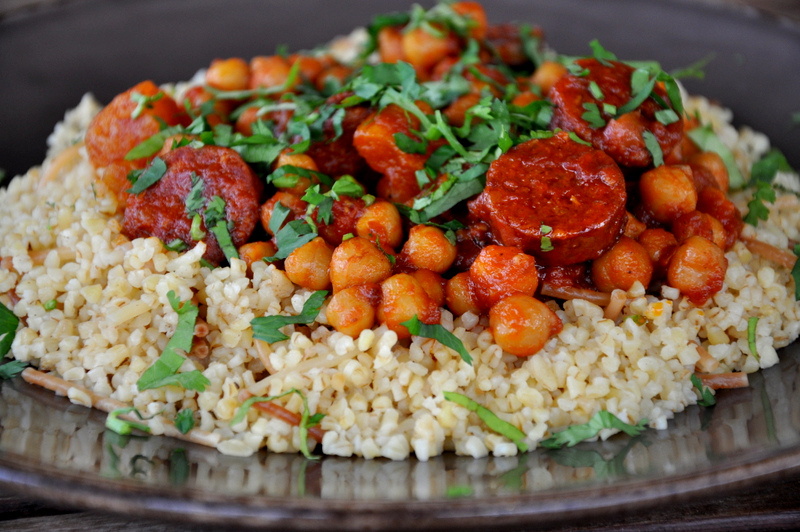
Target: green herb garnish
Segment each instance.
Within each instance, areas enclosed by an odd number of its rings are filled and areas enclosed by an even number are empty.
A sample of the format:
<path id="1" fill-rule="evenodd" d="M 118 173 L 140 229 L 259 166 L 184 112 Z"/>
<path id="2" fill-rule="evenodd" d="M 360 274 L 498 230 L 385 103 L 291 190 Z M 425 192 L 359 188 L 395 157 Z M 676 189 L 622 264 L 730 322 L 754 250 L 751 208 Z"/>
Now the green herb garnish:
<path id="1" fill-rule="evenodd" d="M 251 320 L 251 325 L 253 329 L 253 337 L 260 340 L 270 343 L 281 341 L 290 338 L 280 331 L 281 327 L 292 324 L 311 324 L 317 316 L 322 305 L 329 292 L 323 290 L 314 292 L 306 301 L 300 314 L 292 316 L 274 315 L 270 316 L 258 317 Z"/>
<path id="2" fill-rule="evenodd" d="M 149 425 L 119 418 L 120 415 L 126 414 L 132 412 L 141 420 L 145 419 L 136 408 L 132 406 L 113 410 L 109 413 L 106 420 L 105 425 L 109 430 L 121 435 L 126 435 L 131 433 L 134 428 L 144 432 L 150 432 Z"/>
<path id="3" fill-rule="evenodd" d="M 664 164 L 663 153 L 659 143 L 654 134 L 651 131 L 647 130 L 641 133 L 646 147 L 650 153 L 653 159 L 653 165 L 656 167 L 660 166 Z"/>
<path id="4" fill-rule="evenodd" d="M 163 159 L 159 157 L 155 157 L 144 171 L 133 171 L 128 175 L 128 179 L 132 184 L 131 188 L 127 190 L 128 193 L 135 194 L 139 194 L 149 187 L 157 182 L 163 177 L 167 170 L 167 166 Z"/>
<path id="5" fill-rule="evenodd" d="M 303 409 L 299 426 L 300 445 L 300 449 L 303 455 L 308 459 L 318 459 L 319 457 L 312 454 L 308 446 L 308 428 L 312 427 L 319 424 L 325 415 L 321 413 L 311 415 L 309 410 L 307 398 L 302 392 L 294 388 L 277 395 L 266 397 L 252 397 L 243 402 L 229 424 L 235 425 L 243 421 L 248 411 L 254 403 L 272 401 L 294 393 L 298 394 L 301 398 L 303 403 Z"/>
<path id="6" fill-rule="evenodd" d="M 716 399 L 713 393 L 709 388 L 704 386 L 701 379 L 695 374 L 692 374 L 690 378 L 693 385 L 698 391 L 701 397 L 698 399 L 697 404 L 701 406 L 708 407 L 712 406 L 716 404 Z"/>
<path id="7" fill-rule="evenodd" d="M 745 183 L 744 179 L 731 151 L 719 138 L 710 126 L 703 126 L 691 130 L 687 132 L 687 136 L 703 151 L 711 151 L 717 153 L 722 159 L 728 172 L 730 188 L 735 189 L 741 188 Z"/>
<path id="8" fill-rule="evenodd" d="M 177 413 L 174 423 L 176 428 L 183 434 L 187 434 L 195 425 L 194 411 L 190 409 L 183 409 Z"/>
<path id="9" fill-rule="evenodd" d="M 540 442 L 543 447 L 552 448 L 559 448 L 565 445 L 571 447 L 583 441 L 597 436 L 602 429 L 616 429 L 626 433 L 630 436 L 636 436 L 645 430 L 648 420 L 644 418 L 635 425 L 631 425 L 620 420 L 617 416 L 607 411 L 603 410 L 598 412 L 585 424 L 574 425 L 554 434 L 550 437 Z"/>
<path id="10" fill-rule="evenodd" d="M 748 345 L 751 355 L 760 363 L 760 357 L 757 350 L 756 339 L 756 330 L 759 319 L 760 318 L 755 316 L 748 318 L 747 333 Z"/>
<path id="11" fill-rule="evenodd" d="M 798 259 L 796 260 L 791 272 L 791 275 L 794 281 L 795 285 L 795 299 L 800 301 L 800 244 L 796 244 L 793 248 L 793 252 Z"/>
<path id="12" fill-rule="evenodd" d="M 154 95 L 146 96 L 140 93 L 133 91 L 130 95 L 130 100 L 137 104 L 131 114 L 131 119 L 137 119 L 147 109 L 151 109 L 153 103 L 163 98 L 165 94 L 163 92 L 159 92 Z"/>
<path id="13" fill-rule="evenodd" d="M 405 326 L 412 335 L 433 339 L 456 351 L 467 364 L 472 365 L 472 358 L 459 338 L 439 324 L 427 324 L 420 321 L 416 315 L 410 319 L 400 324 Z"/>
<path id="14" fill-rule="evenodd" d="M 0 303 L 0 358 L 4 357 L 9 351 L 16 334 L 17 328 L 19 324 L 19 318 L 10 310 L 4 304 Z"/>
<path id="15" fill-rule="evenodd" d="M 773 182 L 779 171 L 792 171 L 791 167 L 783 154 L 778 149 L 773 149 L 753 165 L 751 171 L 751 178 L 749 184 L 755 188 L 752 199 L 748 203 L 748 212 L 744 217 L 744 221 L 751 225 L 756 226 L 759 220 L 767 220 L 769 216 L 769 209 L 764 202 L 773 203 L 776 199 L 776 193 L 773 187 Z"/>
<path id="16" fill-rule="evenodd" d="M 0 365 L 0 380 L 7 380 L 15 377 L 21 373 L 28 365 L 27 363 L 19 360 L 11 360 Z"/>
<path id="17" fill-rule="evenodd" d="M 137 386 L 140 391 L 171 385 L 179 386 L 189 390 L 202 391 L 211 383 L 200 371 L 194 370 L 183 373 L 177 373 L 186 358 L 175 351 L 179 349 L 185 352 L 189 352 L 192 346 L 196 319 L 200 309 L 190 301 L 181 303 L 174 291 L 170 290 L 167 295 L 172 307 L 178 314 L 178 323 L 174 332 L 159 358 L 142 375 L 137 382 Z"/>
<path id="18" fill-rule="evenodd" d="M 443 392 L 445 399 L 458 404 L 477 414 L 479 418 L 492 430 L 511 440 L 521 452 L 528 452 L 528 447 L 524 440 L 527 435 L 515 426 L 501 419 L 497 415 L 475 401 L 464 395 L 458 393 L 445 391 Z"/>

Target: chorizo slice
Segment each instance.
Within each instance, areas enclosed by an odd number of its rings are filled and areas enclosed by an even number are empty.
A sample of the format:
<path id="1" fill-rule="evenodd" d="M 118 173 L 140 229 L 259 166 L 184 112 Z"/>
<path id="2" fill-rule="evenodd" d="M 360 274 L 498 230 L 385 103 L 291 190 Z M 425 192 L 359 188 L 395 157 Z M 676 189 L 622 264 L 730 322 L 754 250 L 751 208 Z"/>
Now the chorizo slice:
<path id="1" fill-rule="evenodd" d="M 625 208 L 626 192 L 624 176 L 614 161 L 603 152 L 573 140 L 564 132 L 549 138 L 530 140 L 514 147 L 494 161 L 487 172 L 487 181 L 483 192 L 468 205 L 472 219 L 489 223 L 494 240 L 504 245 L 517 247 L 536 257 L 538 263 L 551 266 L 575 264 L 596 258 L 615 243 L 623 232 L 627 217 Z"/>
<path id="2" fill-rule="evenodd" d="M 233 245 L 237 248 L 247 242 L 259 219 L 260 209 L 259 201 L 262 185 L 255 174 L 237 152 L 231 149 L 217 146 L 205 146 L 198 148 L 186 146 L 167 152 L 162 158 L 168 168 L 160 180 L 140 193 L 130 195 L 124 214 L 123 233 L 130 238 L 155 236 L 167 243 L 179 239 L 190 245 L 196 240 L 192 237 L 192 226 L 194 215 L 187 207 L 187 199 L 194 189 L 201 189 L 200 210 L 216 195 L 225 201 L 225 212 Z M 213 233 L 205 225 L 205 221 L 201 220 L 200 230 L 205 233 L 207 248 L 204 257 L 211 262 L 219 263 L 226 258 Z M 198 186 L 198 177 L 203 186 Z"/>
<path id="3" fill-rule="evenodd" d="M 662 123 L 656 117 L 656 112 L 662 110 L 661 104 L 651 97 L 646 98 L 635 110 L 616 116 L 619 111 L 633 98 L 631 83 L 634 68 L 621 62 L 613 61 L 600 62 L 592 57 L 575 61 L 585 75 L 566 74 L 559 79 L 551 89 L 549 96 L 555 106 L 550 124 L 551 128 L 575 132 L 578 136 L 609 154 L 620 165 L 634 167 L 645 167 L 653 164 L 653 158 L 644 141 L 644 133 L 649 131 L 654 135 L 663 153 L 669 154 L 683 137 L 683 121 L 677 120 L 669 124 Z M 656 84 L 654 91 L 665 104 L 669 99 L 664 88 Z"/>

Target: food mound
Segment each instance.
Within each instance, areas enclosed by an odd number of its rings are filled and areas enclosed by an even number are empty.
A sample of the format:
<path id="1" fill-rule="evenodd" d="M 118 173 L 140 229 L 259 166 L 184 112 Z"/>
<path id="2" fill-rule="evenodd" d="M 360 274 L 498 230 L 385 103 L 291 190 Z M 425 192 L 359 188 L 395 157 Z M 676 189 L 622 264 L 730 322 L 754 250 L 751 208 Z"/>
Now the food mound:
<path id="1" fill-rule="evenodd" d="M 800 231 L 797 176 L 761 134 L 730 126 L 730 112 L 683 92 L 678 73 L 668 74 L 655 62 L 625 62 L 593 40 L 585 57 L 562 57 L 546 47 L 542 31 L 524 24 L 491 25 L 477 2 L 457 2 L 375 18 L 373 25 L 314 52 L 216 60 L 189 82 L 161 86 L 144 80 L 100 108 L 89 95 L 54 131 L 45 163 L 10 182 L 0 196 L 5 207 L 0 222 L 0 349 L 17 360 L 1 367 L 79 403 L 108 411 L 108 428 L 125 433 L 134 429 L 183 438 L 243 457 L 259 450 L 349 456 L 427 459 L 447 451 L 472 456 L 502 456 L 665 426 L 673 414 L 694 403 L 712 404 L 715 389 L 747 386 L 747 374 L 778 363 L 777 349 L 794 341 L 800 332 L 796 260 Z"/>

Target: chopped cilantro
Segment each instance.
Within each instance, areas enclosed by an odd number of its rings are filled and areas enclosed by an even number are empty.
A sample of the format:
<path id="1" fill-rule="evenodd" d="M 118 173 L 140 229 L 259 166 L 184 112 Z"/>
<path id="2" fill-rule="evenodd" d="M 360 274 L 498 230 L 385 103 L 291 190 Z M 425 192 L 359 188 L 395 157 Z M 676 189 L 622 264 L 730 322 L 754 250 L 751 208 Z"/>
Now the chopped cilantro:
<path id="1" fill-rule="evenodd" d="M 150 432 L 149 426 L 143 423 L 122 419 L 118 416 L 132 412 L 141 420 L 145 419 L 136 408 L 132 406 L 113 410 L 108 415 L 105 424 L 107 428 L 115 433 L 122 435 L 126 435 L 131 433 L 134 428 L 144 432 Z"/>
<path id="2" fill-rule="evenodd" d="M 134 160 L 151 156 L 159 152 L 162 148 L 167 138 L 181 132 L 182 130 L 181 126 L 172 126 L 163 129 L 150 137 L 131 149 L 125 156 L 125 160 Z"/>
<path id="3" fill-rule="evenodd" d="M 467 364 L 472 365 L 472 358 L 459 338 L 439 324 L 427 324 L 420 321 L 416 315 L 412 318 L 400 324 L 405 326 L 412 335 L 433 339 L 456 351 Z"/>
<path id="4" fill-rule="evenodd" d="M 231 421 L 231 425 L 235 425 L 244 420 L 248 410 L 256 403 L 261 402 L 268 402 L 295 393 L 301 397 L 303 404 L 303 409 L 299 426 L 300 445 L 300 449 L 303 455 L 308 459 L 316 459 L 320 457 L 312 454 L 308 446 L 308 428 L 318 425 L 325 416 L 321 413 L 311 415 L 308 404 L 307 397 L 299 389 L 293 388 L 277 395 L 266 397 L 251 397 L 242 403 Z"/>
<path id="5" fill-rule="evenodd" d="M 328 292 L 323 290 L 314 292 L 305 302 L 300 314 L 292 316 L 274 315 L 255 318 L 251 320 L 251 324 L 254 338 L 270 343 L 281 341 L 290 338 L 280 331 L 281 327 L 292 324 L 309 324 L 313 322 L 317 316 Z"/>
<path id="6" fill-rule="evenodd" d="M 617 56 L 613 53 L 609 51 L 602 46 L 596 38 L 589 43 L 591 48 L 593 52 L 593 57 L 599 62 L 605 66 L 611 66 L 611 61 L 617 61 Z"/>
<path id="7" fill-rule="evenodd" d="M 739 169 L 732 152 L 719 138 L 714 132 L 710 126 L 706 125 L 691 130 L 687 132 L 687 136 L 703 151 L 712 151 L 718 154 L 722 159 L 728 172 L 730 189 L 738 189 L 745 185 L 744 179 Z"/>
<path id="8" fill-rule="evenodd" d="M 708 407 L 712 406 L 716 404 L 716 399 L 712 391 L 707 387 L 703 386 L 702 381 L 696 374 L 692 374 L 690 378 L 693 385 L 698 391 L 700 394 L 697 404 L 701 406 Z"/>
<path id="9" fill-rule="evenodd" d="M 183 434 L 187 434 L 195 425 L 194 411 L 190 409 L 183 409 L 177 413 L 176 417 L 174 422 L 177 429 Z"/>
<path id="10" fill-rule="evenodd" d="M 147 109 L 151 109 L 153 103 L 163 98 L 165 94 L 163 92 L 159 92 L 154 95 L 146 96 L 133 90 L 130 95 L 130 100 L 137 104 L 131 114 L 131 119 L 137 119 Z"/>
<path id="11" fill-rule="evenodd" d="M 602 429 L 616 429 L 626 433 L 630 436 L 636 436 L 645 430 L 648 420 L 644 418 L 635 425 L 631 425 L 622 421 L 616 415 L 604 410 L 598 412 L 585 424 L 574 425 L 554 434 L 550 437 L 540 442 L 541 445 L 548 448 L 559 448 L 565 446 L 571 447 L 583 441 L 597 436 Z"/>
<path id="12" fill-rule="evenodd" d="M 552 244 L 551 238 L 547 236 L 544 236 L 541 238 L 540 249 L 543 252 L 548 252 L 553 250 L 554 248 Z M 540 230 L 543 235 L 547 235 L 552 233 L 552 227 L 544 224 L 540 225 Z"/>
<path id="13" fill-rule="evenodd" d="M 492 430 L 511 440 L 521 452 L 527 452 L 528 447 L 524 440 L 527 435 L 515 426 L 503 420 L 490 410 L 464 395 L 458 393 L 445 391 L 443 393 L 445 399 L 458 404 L 477 414 L 479 418 Z"/>
<path id="14" fill-rule="evenodd" d="M 225 213 L 225 201 L 219 196 L 214 195 L 211 199 L 206 208 L 204 219 L 207 228 L 213 233 L 225 256 L 229 261 L 233 258 L 239 258 L 238 252 L 232 241 Z"/>
<path id="15" fill-rule="evenodd" d="M 191 182 L 191 188 L 185 199 L 185 212 L 190 215 L 197 214 L 201 212 L 205 204 L 205 198 L 203 197 L 204 185 L 204 181 L 192 171 L 190 176 Z"/>
<path id="16" fill-rule="evenodd" d="M 7 380 L 15 377 L 21 373 L 28 365 L 27 363 L 19 360 L 11 360 L 0 365 L 0 380 Z"/>
<path id="17" fill-rule="evenodd" d="M 4 357 L 9 351 L 16 334 L 17 328 L 19 324 L 19 318 L 10 310 L 4 304 L 0 303 L 0 358 Z"/>
<path id="18" fill-rule="evenodd" d="M 792 171 L 791 167 L 783 154 L 774 148 L 752 166 L 749 185 L 755 188 L 752 199 L 748 203 L 748 212 L 744 218 L 744 222 L 756 226 L 759 220 L 766 220 L 769 216 L 769 210 L 765 203 L 773 203 L 776 199 L 776 193 L 773 187 L 773 182 L 779 171 Z"/>
<path id="19" fill-rule="evenodd" d="M 747 324 L 747 332 L 748 346 L 750 353 L 756 360 L 756 361 L 760 362 L 760 357 L 757 350 L 756 339 L 756 330 L 759 319 L 756 315 L 752 317 L 748 318 Z"/>
<path id="20" fill-rule="evenodd" d="M 43 303 L 43 308 L 47 311 L 51 311 L 56 309 L 58 303 L 56 299 L 52 299 Z"/>
<path id="21" fill-rule="evenodd" d="M 170 385 L 176 385 L 190 390 L 203 391 L 210 382 L 200 371 L 194 370 L 183 373 L 177 373 L 186 358 L 176 351 L 177 349 L 187 352 L 191 349 L 196 319 L 199 312 L 199 308 L 190 301 L 180 302 L 174 291 L 170 290 L 167 295 L 173 310 L 178 313 L 178 323 L 174 332 L 160 356 L 142 375 L 137 382 L 137 386 L 140 391 Z"/>
<path id="22" fill-rule="evenodd" d="M 602 116 L 601 112 L 597 104 L 592 102 L 583 103 L 583 107 L 586 111 L 582 114 L 581 118 L 589 123 L 590 127 L 597 129 L 606 126 L 606 120 Z"/>
<path id="23" fill-rule="evenodd" d="M 405 133 L 399 132 L 400 133 L 395 133 L 393 137 L 398 148 L 405 153 L 414 154 L 425 154 L 429 143 L 424 139 L 418 141 L 407 135 Z"/>
<path id="24" fill-rule="evenodd" d="M 174 239 L 169 242 L 164 244 L 165 248 L 169 251 L 173 251 L 180 252 L 185 251 L 190 246 L 180 239 Z"/>
<path id="25" fill-rule="evenodd" d="M 144 171 L 134 171 L 128 175 L 128 179 L 132 184 L 131 188 L 127 190 L 128 193 L 135 194 L 139 194 L 149 187 L 157 182 L 163 177 L 167 170 L 167 166 L 164 160 L 159 157 L 155 157 Z"/>
<path id="26" fill-rule="evenodd" d="M 654 134 L 650 130 L 645 130 L 642 134 L 643 139 L 646 147 L 650 153 L 653 159 L 653 165 L 656 167 L 660 166 L 664 164 L 663 153 L 660 145 Z"/>

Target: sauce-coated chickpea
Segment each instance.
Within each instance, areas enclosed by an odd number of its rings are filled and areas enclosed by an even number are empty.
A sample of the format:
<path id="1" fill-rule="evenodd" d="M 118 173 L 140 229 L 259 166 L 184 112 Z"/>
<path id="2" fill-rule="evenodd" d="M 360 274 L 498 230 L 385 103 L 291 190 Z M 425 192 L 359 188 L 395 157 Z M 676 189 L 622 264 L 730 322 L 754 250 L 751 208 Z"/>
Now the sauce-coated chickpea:
<path id="1" fill-rule="evenodd" d="M 419 283 L 437 306 L 442 306 L 445 302 L 445 279 L 439 274 L 427 269 L 419 269 L 411 272 L 410 273 Z"/>
<path id="2" fill-rule="evenodd" d="M 671 286 L 678 289 L 694 304 L 700 306 L 706 303 L 710 297 L 717 293 L 722 287 L 727 267 L 727 261 L 722 250 L 712 242 L 700 236 L 692 236 L 680 245 L 671 256 L 667 270 L 667 283 Z"/>
<path id="3" fill-rule="evenodd" d="M 487 20 L 487 16 L 481 3 L 473 1 L 459 1 L 450 5 L 453 11 L 469 19 L 470 19 L 469 30 L 469 36 L 477 40 L 485 39 L 488 24 Z"/>
<path id="4" fill-rule="evenodd" d="M 696 210 L 691 212 L 683 214 L 674 221 L 672 225 L 672 232 L 679 243 L 694 235 L 701 236 L 711 241 L 721 248 L 725 248 L 726 242 L 726 235 L 725 230 L 720 221 L 708 214 Z"/>
<path id="5" fill-rule="evenodd" d="M 689 166 L 693 168 L 698 167 L 705 170 L 714 180 L 715 186 L 726 193 L 729 188 L 729 175 L 725 164 L 720 155 L 715 152 L 706 151 L 695 154 L 690 157 L 688 161 Z"/>
<path id="6" fill-rule="evenodd" d="M 416 28 L 402 34 L 402 44 L 403 54 L 407 61 L 419 72 L 426 72 L 446 56 L 458 54 L 458 41 L 451 35 L 437 36 L 422 28 Z"/>
<path id="7" fill-rule="evenodd" d="M 503 298 L 516 293 L 532 296 L 538 285 L 538 273 L 534 257 L 523 253 L 518 247 L 491 245 L 482 249 L 470 267 L 469 273 L 475 299 L 481 309 L 487 310 Z"/>
<path id="8" fill-rule="evenodd" d="M 406 338 L 410 336 L 408 329 L 402 324 L 415 316 L 424 323 L 431 324 L 438 323 L 440 319 L 440 309 L 427 293 L 421 284 L 410 274 L 401 273 L 392 276 L 381 283 L 382 298 L 377 310 L 377 317 L 378 321 L 397 333 L 399 338 Z"/>
<path id="9" fill-rule="evenodd" d="M 542 94 L 546 95 L 560 78 L 568 72 L 565 66 L 558 62 L 552 61 L 544 61 L 535 71 L 531 78 L 531 82 L 541 88 Z"/>
<path id="10" fill-rule="evenodd" d="M 300 286 L 310 290 L 325 290 L 331 286 L 330 267 L 333 252 L 333 248 L 327 244 L 323 238 L 317 237 L 309 242 L 297 248 L 289 254 L 284 263 L 285 272 L 291 281 Z"/>
<path id="11" fill-rule="evenodd" d="M 698 196 L 692 179 L 685 168 L 677 166 L 666 166 L 662 165 L 646 172 L 641 176 L 639 187 L 642 203 L 655 220 L 661 223 L 670 223 L 682 214 L 695 210 Z"/>
<path id="12" fill-rule="evenodd" d="M 493 306 L 489 313 L 490 326 L 496 343 L 506 351 L 520 357 L 532 356 L 542 349 L 549 338 L 562 330 L 563 325 L 559 317 L 544 303 L 533 297 L 516 293 L 500 301 Z"/>
<path id="13" fill-rule="evenodd" d="M 408 239 L 402 249 L 402 255 L 409 265 L 416 269 L 427 269 L 438 273 L 442 273 L 448 270 L 455 260 L 457 251 L 455 245 L 449 241 L 444 232 L 437 227 L 425 225 L 416 225 L 410 230 Z"/>
<path id="14" fill-rule="evenodd" d="M 261 87 L 269 88 L 274 87 L 279 87 L 285 84 L 289 78 L 291 66 L 287 59 L 281 56 L 276 55 L 272 56 L 257 56 L 252 58 L 250 62 L 250 76 L 248 88 L 253 89 Z M 293 87 L 286 87 L 289 90 Z"/>
<path id="15" fill-rule="evenodd" d="M 471 312 L 475 314 L 480 314 L 480 309 L 473 295 L 469 272 L 460 272 L 448 280 L 445 287 L 445 297 L 448 308 L 456 315 L 461 315 L 467 312 Z"/>
<path id="16" fill-rule="evenodd" d="M 391 275 L 392 266 L 386 255 L 369 240 L 359 237 L 355 237 L 344 241 L 335 248 L 330 263 L 330 276 L 334 292 L 352 286 L 373 283 L 380 283 Z"/>
<path id="17" fill-rule="evenodd" d="M 379 30 L 377 37 L 378 43 L 378 50 L 381 62 L 388 63 L 395 63 L 405 60 L 405 54 L 403 49 L 402 32 L 399 27 L 391 26 L 385 26 Z"/>
<path id="18" fill-rule="evenodd" d="M 213 60 L 206 72 L 206 84 L 217 89 L 225 91 L 237 91 L 247 89 L 250 77 L 250 66 L 244 59 L 238 58 L 230 58 L 228 59 L 217 59 Z"/>
<path id="19" fill-rule="evenodd" d="M 648 228 L 639 235 L 637 242 L 646 250 L 651 262 L 654 266 L 654 274 L 661 275 L 666 269 L 667 264 L 672 252 L 677 248 L 678 242 L 674 235 L 665 229 L 659 228 Z"/>
<path id="20" fill-rule="evenodd" d="M 279 155 L 275 163 L 275 167 L 291 166 L 317 172 L 318 168 L 313 158 L 306 154 L 298 153 L 293 153 L 287 150 L 283 150 Z M 316 183 L 316 179 L 287 172 L 287 177 L 295 182 L 289 186 L 281 186 L 282 190 L 300 196 L 312 185 Z"/>
<path id="21" fill-rule="evenodd" d="M 363 330 L 371 328 L 375 322 L 377 304 L 380 299 L 380 286 L 376 284 L 349 287 L 334 293 L 329 302 L 326 313 L 329 322 L 337 331 L 356 338 Z"/>
<path id="22" fill-rule="evenodd" d="M 258 241 L 243 244 L 238 250 L 240 258 L 246 263 L 248 271 L 252 271 L 252 264 L 265 258 L 274 256 L 277 251 L 277 249 L 272 242 Z"/>
<path id="23" fill-rule="evenodd" d="M 385 250 L 397 248 L 402 241 L 403 234 L 402 219 L 396 206 L 390 202 L 383 200 L 378 200 L 366 207 L 356 223 L 356 231 L 357 235 L 377 243 Z"/>
<path id="24" fill-rule="evenodd" d="M 637 280 L 646 288 L 650 283 L 653 272 L 653 266 L 647 251 L 643 246 L 636 241 L 623 235 L 616 244 L 592 263 L 592 280 L 600 291 L 610 292 L 616 289 L 629 290 Z"/>

